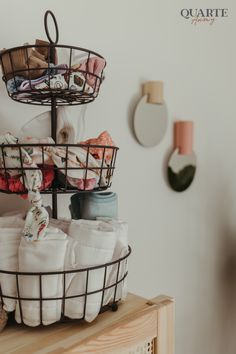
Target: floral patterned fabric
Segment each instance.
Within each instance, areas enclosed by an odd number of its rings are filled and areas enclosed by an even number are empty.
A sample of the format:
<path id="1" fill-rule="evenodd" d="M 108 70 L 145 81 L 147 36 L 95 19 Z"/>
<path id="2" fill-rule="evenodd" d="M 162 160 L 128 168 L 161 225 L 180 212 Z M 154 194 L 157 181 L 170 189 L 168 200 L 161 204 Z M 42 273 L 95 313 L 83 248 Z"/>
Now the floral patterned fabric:
<path id="1" fill-rule="evenodd" d="M 39 191 L 43 183 L 43 176 L 41 171 L 37 167 L 28 153 L 24 148 L 6 147 L 2 149 L 0 154 L 1 168 L 5 167 L 10 175 L 11 176 L 15 176 L 21 173 L 20 167 L 29 168 L 37 168 L 34 170 L 24 170 L 24 174 L 21 174 L 20 181 L 27 188 L 29 199 L 33 207 L 29 211 L 26 218 L 25 229 L 24 227 L 23 234 L 27 240 L 36 240 L 44 238 L 47 225 L 49 224 L 49 216 L 46 210 L 42 205 L 42 200 Z M 6 135 L 0 136 L 0 144 L 5 145 L 10 144 L 15 145 L 20 141 L 8 132 Z"/>
<path id="2" fill-rule="evenodd" d="M 28 198 L 33 207 L 28 211 L 24 231 L 24 235 L 27 240 L 39 240 L 44 238 L 46 229 L 49 222 L 49 217 L 47 212 L 43 205 L 40 191 L 50 185 L 54 176 L 55 165 L 58 172 L 57 175 L 63 175 L 69 184 L 79 189 L 86 190 L 91 190 L 98 186 L 101 187 L 106 186 L 111 177 L 109 174 L 109 165 L 113 157 L 113 150 L 105 147 L 109 145 L 114 146 L 114 143 L 107 131 L 100 134 L 98 138 L 88 140 L 84 142 L 84 146 L 67 146 L 54 145 L 53 138 L 47 138 L 41 139 L 28 137 L 19 139 L 8 133 L 0 137 L 0 145 L 2 145 L 2 149 L 0 149 L 0 165 L 2 176 L 0 172 L 0 188 L 10 191 L 19 191 L 23 192 L 28 191 Z M 53 171 L 47 183 L 45 166 L 49 166 L 49 170 Z M 85 146 L 92 144 L 98 145 L 98 147 Z M 35 144 L 35 146 L 27 146 L 27 144 Z M 43 164 L 42 171 L 39 166 Z M 9 144 L 13 146 L 3 146 Z M 17 145 L 22 143 L 24 146 Z M 46 144 L 40 146 L 37 144 Z"/>
<path id="3" fill-rule="evenodd" d="M 23 232 L 24 236 L 28 241 L 32 241 L 39 240 L 45 238 L 45 234 L 47 227 L 49 223 L 49 216 L 47 211 L 42 205 L 42 199 L 40 193 L 37 191 L 29 191 L 28 195 L 32 205 L 34 206 L 28 211 L 25 222 L 25 226 Z"/>
<path id="4" fill-rule="evenodd" d="M 115 146 L 115 145 L 110 135 L 107 131 L 103 131 L 97 138 L 92 138 L 87 140 L 83 142 L 81 142 L 81 144 L 90 145 L 94 145 L 111 146 Z M 89 148 L 89 153 L 96 159 L 101 160 L 103 159 L 103 155 L 104 153 L 104 158 L 107 163 L 110 163 L 112 158 L 113 152 L 113 150 L 111 149 L 105 149 L 105 153 L 104 150 L 104 148 L 94 147 L 96 148 Z"/>

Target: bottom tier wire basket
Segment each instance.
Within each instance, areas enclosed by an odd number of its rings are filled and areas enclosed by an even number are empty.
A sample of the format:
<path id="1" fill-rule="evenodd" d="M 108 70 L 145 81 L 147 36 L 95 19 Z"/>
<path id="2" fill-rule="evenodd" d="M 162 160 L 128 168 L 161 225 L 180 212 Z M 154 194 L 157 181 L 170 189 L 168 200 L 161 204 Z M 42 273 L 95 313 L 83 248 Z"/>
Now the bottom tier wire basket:
<path id="1" fill-rule="evenodd" d="M 101 265 L 81 269 L 77 269 L 54 272 L 15 272 L 4 270 L 0 270 L 0 297 L 2 305 L 4 309 L 15 308 L 14 317 L 17 323 L 35 327 L 41 325 L 49 325 L 55 322 L 61 321 L 80 320 L 91 322 L 96 318 L 98 314 L 108 310 L 117 311 L 119 301 L 125 298 L 127 292 L 128 258 L 131 253 L 130 245 L 124 256 L 114 261 Z"/>

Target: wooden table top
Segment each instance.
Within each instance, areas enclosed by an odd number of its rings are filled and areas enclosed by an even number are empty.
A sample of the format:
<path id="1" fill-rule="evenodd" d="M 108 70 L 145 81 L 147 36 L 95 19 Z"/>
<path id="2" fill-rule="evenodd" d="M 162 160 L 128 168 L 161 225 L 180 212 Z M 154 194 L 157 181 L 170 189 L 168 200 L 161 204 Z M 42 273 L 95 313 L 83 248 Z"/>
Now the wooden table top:
<path id="1" fill-rule="evenodd" d="M 129 293 L 127 300 L 123 303 L 120 304 L 117 312 L 108 311 L 100 315 L 92 323 L 78 322 L 56 323 L 52 325 L 43 327 L 37 327 L 33 328 L 22 325 L 13 324 L 6 327 L 0 334 L 0 354 L 43 354 L 47 353 L 54 354 L 63 353 L 68 349 L 72 347 L 76 344 L 80 345 L 85 342 L 90 338 L 97 335 L 105 329 L 114 325 L 135 313 L 141 310 L 150 309 L 150 305 L 146 299 Z"/>

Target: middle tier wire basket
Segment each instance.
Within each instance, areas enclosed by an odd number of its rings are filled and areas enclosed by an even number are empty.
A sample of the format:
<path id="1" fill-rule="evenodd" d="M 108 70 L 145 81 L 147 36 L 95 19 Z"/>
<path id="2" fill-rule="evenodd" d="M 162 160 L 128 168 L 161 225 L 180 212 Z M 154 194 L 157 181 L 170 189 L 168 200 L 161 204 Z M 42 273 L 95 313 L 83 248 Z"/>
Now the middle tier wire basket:
<path id="1" fill-rule="evenodd" d="M 49 194 L 56 190 L 59 193 L 72 193 L 78 191 L 100 191 L 105 190 L 111 186 L 115 167 L 117 152 L 119 148 L 114 146 L 75 144 L 19 144 L 10 144 L 0 145 L 0 192 L 19 194 L 26 197 L 29 187 L 28 182 L 32 177 L 32 173 L 38 173 L 41 180 L 41 185 L 40 189 L 41 193 Z"/>
<path id="2" fill-rule="evenodd" d="M 73 319 L 90 322 L 94 320 L 98 314 L 110 309 L 116 312 L 120 300 L 124 299 L 127 293 L 127 287 L 126 280 L 128 273 L 128 268 L 127 261 L 132 249 L 129 246 L 123 257 L 109 263 L 81 269 L 76 269 L 60 271 L 42 272 L 16 272 L 5 270 L 0 270 L 0 302 L 5 310 L 15 311 L 14 317 L 17 322 L 31 326 L 46 325 L 60 321 L 65 321 Z"/>

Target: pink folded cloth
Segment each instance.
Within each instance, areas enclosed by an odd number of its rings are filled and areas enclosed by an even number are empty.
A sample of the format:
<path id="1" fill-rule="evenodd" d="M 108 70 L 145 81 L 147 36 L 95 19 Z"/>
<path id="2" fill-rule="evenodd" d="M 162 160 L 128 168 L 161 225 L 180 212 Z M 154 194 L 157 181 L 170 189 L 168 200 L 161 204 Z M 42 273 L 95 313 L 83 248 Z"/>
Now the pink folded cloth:
<path id="1" fill-rule="evenodd" d="M 106 64 L 105 60 L 103 58 L 97 57 L 93 57 L 83 61 L 79 67 L 79 71 L 86 71 L 92 74 L 87 74 L 86 79 L 87 83 L 94 88 L 96 81 L 96 76 L 98 76 L 99 77 L 104 68 Z"/>
<path id="2" fill-rule="evenodd" d="M 96 187 L 97 181 L 97 179 L 96 178 L 82 179 L 74 178 L 70 177 L 67 177 L 68 181 L 71 185 L 75 187 L 79 190 L 92 190 Z"/>
<path id="3" fill-rule="evenodd" d="M 115 144 L 112 139 L 110 135 L 107 131 L 103 131 L 97 138 L 92 138 L 80 143 L 80 144 L 91 145 L 114 146 L 115 146 Z M 104 154 L 104 158 L 107 163 L 109 163 L 111 161 L 113 153 L 113 149 L 105 149 L 105 153 L 103 147 L 99 148 L 97 147 L 93 147 L 95 148 L 89 148 L 89 152 L 95 159 L 102 160 Z"/>

